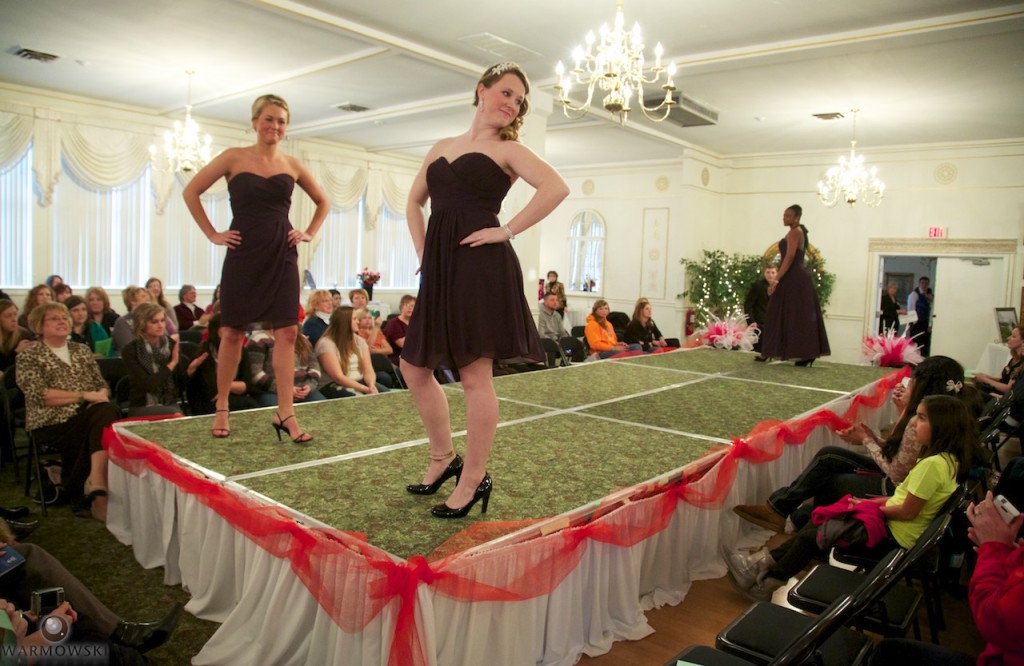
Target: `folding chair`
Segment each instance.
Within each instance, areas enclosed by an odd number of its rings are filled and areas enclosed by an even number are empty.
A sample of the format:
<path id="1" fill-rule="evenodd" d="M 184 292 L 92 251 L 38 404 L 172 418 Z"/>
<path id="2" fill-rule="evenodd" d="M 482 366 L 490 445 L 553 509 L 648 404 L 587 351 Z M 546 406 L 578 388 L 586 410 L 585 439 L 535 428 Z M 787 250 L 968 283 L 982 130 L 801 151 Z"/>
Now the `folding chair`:
<path id="1" fill-rule="evenodd" d="M 894 580 L 895 569 L 907 552 L 902 549 L 894 549 L 879 561 L 875 567 L 852 594 L 838 598 L 817 618 L 784 607 L 762 602 L 757 602 L 721 631 L 716 638 L 716 648 L 758 664 L 772 663 L 786 653 L 795 641 L 806 633 L 814 631 L 817 644 L 802 646 L 809 654 L 813 653 L 817 662 L 826 666 L 859 664 L 864 662 L 873 647 L 873 641 L 861 633 L 845 627 L 857 614 L 875 602 Z M 801 663 L 795 660 L 786 663 Z M 824 626 L 817 626 L 820 621 Z"/>
<path id="2" fill-rule="evenodd" d="M 570 360 L 566 355 L 560 344 L 556 341 L 549 338 L 541 338 L 543 348 L 545 352 L 546 364 L 548 368 L 565 367 L 570 366 Z"/>
<path id="3" fill-rule="evenodd" d="M 403 379 L 397 369 L 386 355 L 375 353 L 371 353 L 371 362 L 375 374 L 386 373 L 392 378 L 394 386 L 403 389 L 407 389 Z"/>
<path id="4" fill-rule="evenodd" d="M 901 569 L 900 576 L 906 579 L 908 587 L 912 585 L 913 578 L 919 577 L 928 618 L 931 641 L 938 644 L 938 632 L 945 628 L 941 596 L 942 591 L 939 575 L 941 565 L 939 543 L 947 533 L 953 512 L 961 508 L 967 497 L 967 485 L 961 485 L 948 499 L 913 548 L 914 560 Z M 855 549 L 846 551 L 835 548 L 832 554 L 836 561 L 864 569 L 874 565 L 876 561 Z M 880 620 L 885 616 L 876 616 L 873 620 Z M 915 628 L 915 635 L 919 632 Z"/>

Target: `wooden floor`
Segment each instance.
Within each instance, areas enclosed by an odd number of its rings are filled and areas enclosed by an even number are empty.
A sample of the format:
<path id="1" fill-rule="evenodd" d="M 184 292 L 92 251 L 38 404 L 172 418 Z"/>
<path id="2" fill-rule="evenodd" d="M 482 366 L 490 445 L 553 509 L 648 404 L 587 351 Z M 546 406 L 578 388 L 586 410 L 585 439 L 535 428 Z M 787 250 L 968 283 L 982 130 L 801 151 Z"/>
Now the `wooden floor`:
<path id="1" fill-rule="evenodd" d="M 726 576 L 718 579 L 695 582 L 683 602 L 673 607 L 667 606 L 647 612 L 648 622 L 656 632 L 643 640 L 616 642 L 609 653 L 595 658 L 584 657 L 579 663 L 584 666 L 661 666 L 689 645 L 698 644 L 713 646 L 717 632 L 753 603 L 733 589 Z M 983 643 L 974 625 L 966 599 L 954 599 L 944 592 L 943 601 L 947 629 L 939 634 L 940 644 L 975 656 L 982 649 Z M 926 641 L 929 633 L 927 619 L 923 607 L 920 611 L 920 621 L 923 635 Z"/>

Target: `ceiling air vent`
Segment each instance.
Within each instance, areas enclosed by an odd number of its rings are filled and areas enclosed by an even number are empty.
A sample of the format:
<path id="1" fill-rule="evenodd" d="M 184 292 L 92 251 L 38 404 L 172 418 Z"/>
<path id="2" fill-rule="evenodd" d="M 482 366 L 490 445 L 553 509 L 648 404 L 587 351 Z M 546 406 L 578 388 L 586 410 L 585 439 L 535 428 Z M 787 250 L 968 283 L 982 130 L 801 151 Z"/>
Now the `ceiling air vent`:
<path id="1" fill-rule="evenodd" d="M 826 112 L 828 113 L 823 113 L 811 114 L 816 118 L 823 120 L 836 120 L 844 118 L 843 114 L 839 112 Z"/>
<path id="2" fill-rule="evenodd" d="M 338 110 L 344 112 L 348 112 L 359 113 L 364 112 L 369 110 L 369 108 L 361 105 L 347 102 L 333 106 Z"/>
<path id="3" fill-rule="evenodd" d="M 25 48 L 16 48 L 12 50 L 13 54 L 23 59 L 47 63 L 57 60 L 59 56 L 52 54 Z"/>
<path id="4" fill-rule="evenodd" d="M 527 47 L 487 32 L 457 38 L 459 42 L 479 49 L 499 58 L 504 61 L 524 62 L 541 56 L 541 54 Z"/>
<path id="5" fill-rule="evenodd" d="M 671 110 L 667 120 L 684 127 L 716 125 L 719 118 L 719 112 L 677 91 L 674 95 L 676 103 Z M 648 107 L 656 107 L 664 98 L 664 93 L 645 98 L 644 104 Z"/>

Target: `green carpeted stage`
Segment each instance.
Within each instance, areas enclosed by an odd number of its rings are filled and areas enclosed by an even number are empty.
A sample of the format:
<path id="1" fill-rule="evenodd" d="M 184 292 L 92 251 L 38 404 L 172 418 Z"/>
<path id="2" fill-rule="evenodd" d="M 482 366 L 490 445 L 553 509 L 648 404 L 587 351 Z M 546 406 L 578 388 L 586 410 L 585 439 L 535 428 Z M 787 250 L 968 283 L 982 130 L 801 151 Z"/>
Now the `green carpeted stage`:
<path id="1" fill-rule="evenodd" d="M 406 494 L 404 485 L 420 480 L 428 455 L 423 429 L 408 391 L 301 405 L 296 409 L 303 427 L 316 436 L 308 447 L 278 441 L 270 425 L 272 409 L 232 414 L 230 439 L 221 440 L 210 437 L 211 416 L 130 425 L 129 433 L 167 449 L 186 465 L 201 468 L 209 478 L 252 491 L 288 507 L 318 524 L 366 535 L 370 544 L 403 559 L 422 554 L 429 559 L 452 551 L 441 546 L 475 521 L 495 522 L 494 529 L 481 531 L 490 539 L 520 528 L 524 523 L 555 516 L 598 501 L 615 490 L 641 483 L 694 461 L 712 447 L 724 445 L 765 420 L 787 420 L 882 378 L 890 369 L 819 362 L 809 369 L 786 363 L 753 363 L 753 354 L 707 349 L 696 349 L 499 377 L 494 381 L 500 401 L 500 423 L 489 466 L 495 485 L 487 515 L 475 509 L 467 520 L 444 521 L 430 517 L 429 508 L 446 497 L 453 483 L 431 498 Z M 458 384 L 444 386 L 451 408 L 456 451 L 464 451 L 464 400 Z"/>

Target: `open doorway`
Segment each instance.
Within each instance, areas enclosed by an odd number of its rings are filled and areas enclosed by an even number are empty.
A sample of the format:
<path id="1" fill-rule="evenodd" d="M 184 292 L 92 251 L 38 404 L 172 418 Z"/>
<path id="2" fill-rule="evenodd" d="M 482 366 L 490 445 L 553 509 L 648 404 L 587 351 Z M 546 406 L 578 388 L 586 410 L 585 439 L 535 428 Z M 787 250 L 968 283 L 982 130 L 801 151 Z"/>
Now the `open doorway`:
<path id="1" fill-rule="evenodd" d="M 937 260 L 936 256 L 914 256 L 884 255 L 880 257 L 879 275 L 878 304 L 874 326 L 874 330 L 881 332 L 881 301 L 887 293 L 890 285 L 896 286 L 896 299 L 900 310 L 906 310 L 910 294 L 918 285 L 919 280 L 923 277 L 929 278 L 934 293 L 934 280 Z M 903 334 L 906 325 L 900 327 L 899 332 Z"/>
<path id="2" fill-rule="evenodd" d="M 974 368 L 999 335 L 994 308 L 1015 305 L 1016 241 L 1008 239 L 967 239 L 954 241 L 926 242 L 915 239 L 870 239 L 871 275 L 875 276 L 875 292 L 869 300 L 872 316 L 866 320 L 866 334 L 874 334 L 878 329 L 881 296 L 889 281 L 897 281 L 901 307 L 905 309 L 908 294 L 923 276 L 930 277 L 934 297 L 932 305 L 931 354 L 949 356 L 959 361 L 968 369 Z"/>

